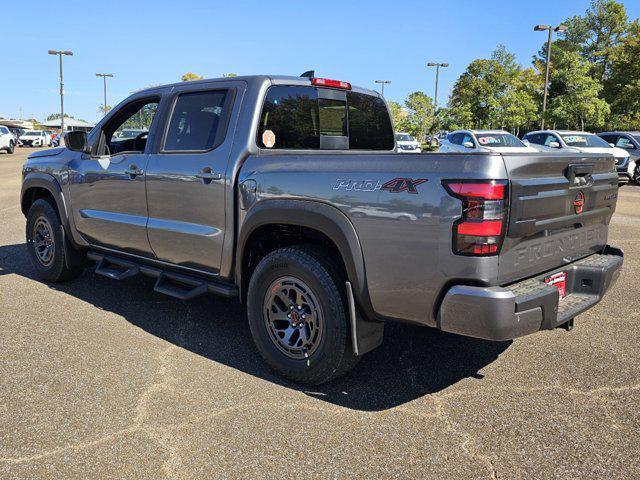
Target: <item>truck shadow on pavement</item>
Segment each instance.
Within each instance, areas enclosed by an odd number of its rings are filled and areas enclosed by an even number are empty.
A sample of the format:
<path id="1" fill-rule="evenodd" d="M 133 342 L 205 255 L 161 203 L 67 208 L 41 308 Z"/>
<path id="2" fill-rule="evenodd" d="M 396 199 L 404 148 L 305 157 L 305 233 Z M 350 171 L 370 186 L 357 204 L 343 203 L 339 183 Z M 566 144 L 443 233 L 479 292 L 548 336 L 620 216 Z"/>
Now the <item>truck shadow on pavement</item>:
<path id="1" fill-rule="evenodd" d="M 245 317 L 245 312 L 237 300 L 205 296 L 187 303 L 153 292 L 153 280 L 141 276 L 120 282 L 104 278 L 87 271 L 80 278 L 68 283 L 47 285 L 52 289 L 59 291 L 106 311 L 115 313 L 134 325 L 155 336 L 201 356 L 254 376 L 304 393 L 320 400 L 355 410 L 376 411 L 392 408 L 426 395 L 440 391 L 466 378 L 483 379 L 480 370 L 498 358 L 512 342 L 492 342 L 443 333 L 433 329 L 393 323 L 386 325 L 383 345 L 366 355 L 349 374 L 327 385 L 307 388 L 291 383 L 274 374 L 266 365 L 255 349 Z M 0 276 L 15 274 L 39 282 L 32 267 L 24 244 L 0 246 Z"/>

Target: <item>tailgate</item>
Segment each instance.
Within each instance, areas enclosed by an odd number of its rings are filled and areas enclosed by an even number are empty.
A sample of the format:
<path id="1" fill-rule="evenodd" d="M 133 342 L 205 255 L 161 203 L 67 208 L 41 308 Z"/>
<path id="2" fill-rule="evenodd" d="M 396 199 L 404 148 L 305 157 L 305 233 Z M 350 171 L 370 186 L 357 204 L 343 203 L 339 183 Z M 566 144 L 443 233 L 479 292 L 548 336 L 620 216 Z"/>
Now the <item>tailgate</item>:
<path id="1" fill-rule="evenodd" d="M 508 228 L 499 259 L 498 284 L 505 284 L 551 270 L 603 249 L 607 242 L 608 226 L 616 205 L 618 185 L 618 177 L 613 156 L 590 156 L 583 154 L 539 153 L 540 154 L 503 155 L 510 182 L 510 204 Z"/>

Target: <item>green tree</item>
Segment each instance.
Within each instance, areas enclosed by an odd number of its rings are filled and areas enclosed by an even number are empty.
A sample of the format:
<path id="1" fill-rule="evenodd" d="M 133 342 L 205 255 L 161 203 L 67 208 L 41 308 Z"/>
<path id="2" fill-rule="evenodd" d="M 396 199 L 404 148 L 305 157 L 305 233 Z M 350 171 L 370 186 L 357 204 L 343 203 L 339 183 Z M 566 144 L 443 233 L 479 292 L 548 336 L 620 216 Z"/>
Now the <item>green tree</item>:
<path id="1" fill-rule="evenodd" d="M 61 117 L 60 113 L 54 113 L 47 116 L 45 121 L 50 121 L 58 119 Z M 67 118 L 73 119 L 74 117 L 69 115 L 65 113 L 64 117 Z"/>
<path id="2" fill-rule="evenodd" d="M 432 130 L 436 123 L 434 103 L 432 99 L 428 95 L 423 92 L 418 91 L 410 94 L 405 101 L 405 105 L 407 113 L 405 128 L 421 142 L 425 141 L 427 136 Z"/>
<path id="3" fill-rule="evenodd" d="M 387 101 L 388 106 L 392 120 L 393 125 L 396 132 L 401 131 L 405 131 L 409 129 L 409 125 L 408 120 L 409 114 L 407 110 L 400 104 L 396 102 L 392 101 Z"/>
<path id="4" fill-rule="evenodd" d="M 230 77 L 235 77 L 238 75 L 235 73 L 223 73 L 222 76 L 223 78 Z"/>
<path id="5" fill-rule="evenodd" d="M 612 116 L 610 120 L 610 128 L 634 130 L 640 130 L 640 22 L 636 20 L 629 25 L 626 35 L 622 38 L 618 47 L 612 53 L 611 75 L 606 83 L 607 97 L 611 102 Z"/>
<path id="6" fill-rule="evenodd" d="M 112 106 L 101 104 L 98 108 L 98 113 L 104 116 L 105 115 L 113 108 Z"/>
<path id="7" fill-rule="evenodd" d="M 192 72 L 188 72 L 184 74 L 183 74 L 180 80 L 184 82 L 198 80 L 202 80 L 204 77 L 201 76 Z"/>
<path id="8" fill-rule="evenodd" d="M 603 127 L 610 110 L 608 103 L 599 96 L 603 86 L 590 75 L 590 63 L 584 60 L 579 52 L 574 51 L 559 52 L 554 63 L 554 68 L 551 72 L 549 105 L 546 116 L 550 122 L 558 128 L 597 129 Z"/>
<path id="9" fill-rule="evenodd" d="M 537 104 L 537 77 L 533 69 L 523 69 L 515 60 L 515 56 L 506 50 L 504 46 L 498 46 L 489 59 L 478 59 L 471 62 L 465 71 L 455 83 L 449 102 L 449 109 L 442 120 L 451 127 L 478 128 L 508 128 L 516 132 L 522 127 L 529 125 L 536 118 L 538 109 Z"/>
<path id="10" fill-rule="evenodd" d="M 567 30 L 559 34 L 559 38 L 552 44 L 552 67 L 555 55 L 568 51 L 578 52 L 590 65 L 589 74 L 595 79 L 602 82 L 608 77 L 611 66 L 613 52 L 619 44 L 627 29 L 628 21 L 626 10 L 623 4 L 614 0 L 592 0 L 589 7 L 583 15 L 577 15 L 566 19 L 562 24 L 567 26 Z M 534 61 L 540 72 L 546 63 L 546 55 L 547 47 L 545 41 Z"/>

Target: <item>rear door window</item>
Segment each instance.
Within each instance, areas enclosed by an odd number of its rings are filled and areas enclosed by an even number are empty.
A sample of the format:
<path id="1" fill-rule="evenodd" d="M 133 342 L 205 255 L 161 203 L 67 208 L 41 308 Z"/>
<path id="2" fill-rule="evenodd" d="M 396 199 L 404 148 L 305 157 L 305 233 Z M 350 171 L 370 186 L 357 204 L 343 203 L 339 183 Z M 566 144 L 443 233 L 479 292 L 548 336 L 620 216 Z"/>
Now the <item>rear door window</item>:
<path id="1" fill-rule="evenodd" d="M 228 90 L 216 90 L 187 93 L 179 95 L 172 113 L 167 131 L 163 151 L 170 151 L 200 152 L 210 150 L 222 143 L 226 128 L 225 121 L 229 107 L 227 104 Z"/>
<path id="2" fill-rule="evenodd" d="M 316 87 L 298 86 L 273 86 L 268 90 L 261 116 L 257 136 L 258 146 L 262 148 L 285 149 L 331 149 L 392 150 L 394 146 L 393 128 L 384 101 L 374 96 L 352 92 L 346 92 L 339 90 L 321 89 L 320 95 Z"/>

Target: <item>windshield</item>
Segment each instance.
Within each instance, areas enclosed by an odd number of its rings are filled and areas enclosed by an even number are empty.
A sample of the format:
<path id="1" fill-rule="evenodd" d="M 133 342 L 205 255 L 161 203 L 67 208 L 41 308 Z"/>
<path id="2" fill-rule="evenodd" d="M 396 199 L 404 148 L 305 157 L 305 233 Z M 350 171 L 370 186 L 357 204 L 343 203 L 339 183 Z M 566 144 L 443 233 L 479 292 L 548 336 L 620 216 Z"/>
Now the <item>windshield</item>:
<path id="1" fill-rule="evenodd" d="M 607 142 L 596 135 L 592 134 L 561 134 L 562 138 L 567 145 L 572 147 L 589 148 L 610 148 L 610 146 Z"/>
<path id="2" fill-rule="evenodd" d="M 634 139 L 638 142 L 640 142 L 640 135 L 632 135 Z"/>
<path id="3" fill-rule="evenodd" d="M 479 133 L 475 135 L 480 146 L 491 147 L 526 147 L 518 138 L 513 135 L 506 133 L 495 133 L 487 134 Z"/>
<path id="4" fill-rule="evenodd" d="M 31 132 L 27 132 L 23 135 L 28 136 L 40 136 L 41 134 L 41 132 L 37 131 L 29 131 Z"/>
<path id="5" fill-rule="evenodd" d="M 145 132 L 144 130 L 123 130 L 119 136 L 118 137 L 118 138 L 123 139 L 130 138 L 134 138 L 141 134 Z"/>
<path id="6" fill-rule="evenodd" d="M 414 137 L 410 136 L 412 135 L 404 134 L 396 134 L 396 141 L 400 141 L 411 142 L 415 141 Z"/>

